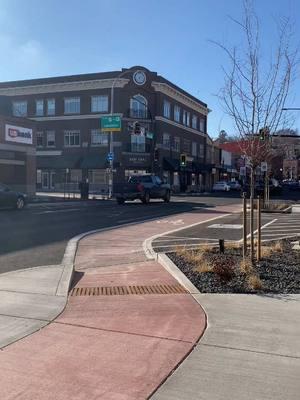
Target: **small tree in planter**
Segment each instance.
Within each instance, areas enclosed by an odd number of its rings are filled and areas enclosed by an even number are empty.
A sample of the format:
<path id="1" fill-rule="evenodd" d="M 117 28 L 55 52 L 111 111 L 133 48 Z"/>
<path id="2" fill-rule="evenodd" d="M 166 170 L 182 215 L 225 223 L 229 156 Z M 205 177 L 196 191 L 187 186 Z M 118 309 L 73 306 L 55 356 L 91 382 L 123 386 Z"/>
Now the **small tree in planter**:
<path id="1" fill-rule="evenodd" d="M 288 18 L 283 18 L 279 21 L 277 29 L 278 37 L 276 47 L 269 55 L 269 60 L 265 60 L 267 53 L 261 49 L 261 33 L 259 20 L 254 11 L 252 1 L 246 0 L 243 3 L 243 17 L 241 21 L 231 20 L 240 27 L 242 42 L 239 46 L 228 46 L 215 42 L 227 54 L 229 61 L 229 68 L 223 67 L 225 78 L 224 86 L 220 91 L 219 96 L 226 112 L 232 119 L 239 137 L 242 152 L 247 158 L 251 170 L 250 179 L 251 216 L 250 220 L 251 242 L 251 259 L 253 259 L 254 250 L 253 241 L 253 200 L 255 185 L 255 170 L 263 161 L 267 161 L 271 154 L 271 136 L 282 126 L 286 127 L 291 115 L 283 112 L 295 71 L 299 63 L 297 50 L 292 47 L 292 24 Z"/>

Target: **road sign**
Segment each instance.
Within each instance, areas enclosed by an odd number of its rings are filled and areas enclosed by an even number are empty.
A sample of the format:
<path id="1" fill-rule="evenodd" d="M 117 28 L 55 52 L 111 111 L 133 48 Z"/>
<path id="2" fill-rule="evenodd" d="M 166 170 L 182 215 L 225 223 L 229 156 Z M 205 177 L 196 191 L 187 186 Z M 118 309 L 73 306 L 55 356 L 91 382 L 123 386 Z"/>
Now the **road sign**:
<path id="1" fill-rule="evenodd" d="M 267 162 L 261 162 L 261 171 L 263 172 L 267 172 L 268 168 Z"/>
<path id="2" fill-rule="evenodd" d="M 113 161 L 114 157 L 114 153 L 108 153 L 107 156 L 107 160 L 109 161 Z"/>
<path id="3" fill-rule="evenodd" d="M 101 130 L 104 132 L 117 131 L 121 131 L 121 117 L 117 115 L 112 115 L 110 116 L 105 116 L 101 117 Z"/>
<path id="4" fill-rule="evenodd" d="M 146 136 L 148 139 L 153 139 L 154 135 L 152 132 L 148 132 L 147 131 Z"/>

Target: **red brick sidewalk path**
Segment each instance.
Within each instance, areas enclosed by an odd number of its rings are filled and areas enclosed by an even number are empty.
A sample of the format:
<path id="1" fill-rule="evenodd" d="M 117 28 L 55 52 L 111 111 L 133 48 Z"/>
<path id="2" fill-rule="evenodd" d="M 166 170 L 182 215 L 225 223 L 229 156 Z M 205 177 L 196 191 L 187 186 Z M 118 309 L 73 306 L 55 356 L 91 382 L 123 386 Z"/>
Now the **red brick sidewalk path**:
<path id="1" fill-rule="evenodd" d="M 96 399 L 113 400 L 146 399 L 161 383 L 192 349 L 205 329 L 205 314 L 201 308 L 188 293 L 172 294 L 135 294 L 70 296 L 67 307 L 60 317 L 40 331 L 3 349 L 0 354 L 1 370 L 1 400 L 36 400 L 53 399 L 91 400 Z M 210 219 L 234 210 L 229 207 L 219 207 L 218 211 L 192 214 L 182 214 L 166 218 L 160 221 L 151 221 L 98 233 L 87 237 L 80 242 L 76 258 L 76 287 L 86 288 L 167 285 L 176 285 L 177 281 L 159 264 L 146 258 L 142 250 L 142 241 L 154 234 L 161 233 L 174 229 L 172 222 L 181 219 L 185 225 Z"/>

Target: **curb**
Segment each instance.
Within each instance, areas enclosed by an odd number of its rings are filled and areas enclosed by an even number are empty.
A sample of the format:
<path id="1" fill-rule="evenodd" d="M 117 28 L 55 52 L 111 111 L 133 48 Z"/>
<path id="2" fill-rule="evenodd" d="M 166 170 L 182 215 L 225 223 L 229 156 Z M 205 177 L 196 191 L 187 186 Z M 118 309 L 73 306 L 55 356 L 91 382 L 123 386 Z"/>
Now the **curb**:
<path id="1" fill-rule="evenodd" d="M 157 238 L 162 237 L 171 233 L 177 232 L 183 230 L 188 229 L 192 227 L 200 225 L 205 223 L 232 215 L 234 213 L 228 213 L 223 215 L 211 218 L 207 220 L 199 222 L 182 227 L 171 230 L 163 233 L 157 234 L 154 235 L 146 239 L 143 243 L 143 249 L 148 259 L 156 259 L 156 261 L 158 257 L 158 253 L 155 252 L 152 247 L 152 242 Z"/>

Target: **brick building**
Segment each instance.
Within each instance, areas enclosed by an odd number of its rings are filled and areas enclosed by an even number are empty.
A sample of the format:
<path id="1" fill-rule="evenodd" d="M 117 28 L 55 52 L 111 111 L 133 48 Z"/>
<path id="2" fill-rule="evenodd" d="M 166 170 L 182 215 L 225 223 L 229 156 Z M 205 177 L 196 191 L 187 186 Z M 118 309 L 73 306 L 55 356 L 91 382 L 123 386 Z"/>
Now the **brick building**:
<path id="1" fill-rule="evenodd" d="M 1 111 L 0 120 L 0 182 L 9 185 L 12 189 L 30 194 L 35 194 L 36 176 L 35 124 L 30 120 L 22 118 L 17 118 L 9 116 L 9 111 L 10 105 L 7 99 L 2 97 L 0 100 L 0 107 Z"/>
<path id="2" fill-rule="evenodd" d="M 156 73 L 139 66 L 117 71 L 0 83 L 0 96 L 5 96 L 10 114 L 15 118 L 26 118 L 36 123 L 37 167 L 36 174 L 38 190 L 62 190 L 65 186 L 77 188 L 78 182 L 85 178 L 89 179 L 91 191 L 106 192 L 108 185 L 108 159 L 110 135 L 100 129 L 100 118 L 111 113 L 111 95 L 113 86 L 113 112 L 122 118 L 122 131 L 113 133 L 113 157 L 114 184 L 123 183 L 130 174 L 152 172 L 168 179 L 175 190 L 195 190 L 204 189 L 214 166 L 212 160 L 206 161 L 207 137 L 207 116 L 209 112 L 207 105 Z M 186 154 L 186 166 L 180 166 L 180 154 Z"/>

